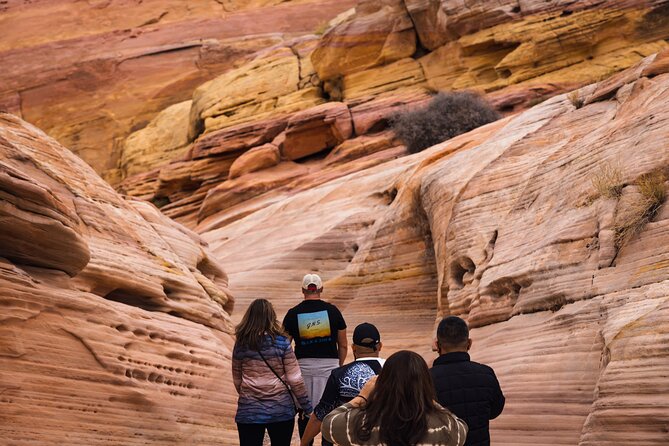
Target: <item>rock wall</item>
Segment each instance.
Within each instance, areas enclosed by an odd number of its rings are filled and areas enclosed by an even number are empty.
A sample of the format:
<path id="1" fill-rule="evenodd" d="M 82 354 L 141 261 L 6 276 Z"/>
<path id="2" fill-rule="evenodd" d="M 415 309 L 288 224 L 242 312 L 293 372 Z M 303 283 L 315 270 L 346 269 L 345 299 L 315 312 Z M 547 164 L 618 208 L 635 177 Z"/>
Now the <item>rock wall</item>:
<path id="1" fill-rule="evenodd" d="M 523 113 L 499 121 L 426 150 L 318 184 L 306 175 L 293 183 L 246 198 L 238 204 L 216 208 L 197 227 L 225 267 L 241 308 L 257 296 L 272 299 L 281 314 L 300 300 L 299 282 L 303 273 L 314 270 L 324 277 L 324 297 L 340 305 L 350 327 L 367 320 L 379 326 L 387 353 L 402 348 L 414 348 L 430 360 L 435 315 L 456 314 L 466 318 L 473 328 L 473 358 L 494 366 L 508 399 L 504 414 L 491 424 L 494 444 L 574 445 L 665 444 L 668 438 L 669 390 L 662 371 L 668 368 L 669 296 L 667 237 L 669 233 L 669 211 L 666 205 L 669 153 L 663 146 L 667 136 L 669 68 L 667 52 L 649 58 L 608 80 L 549 100 Z M 643 179 L 653 177 L 656 189 L 665 191 L 653 213 L 624 241 L 616 237 L 643 200 Z M 611 194 L 596 185 L 608 169 L 617 173 L 606 177 Z"/>
<path id="2" fill-rule="evenodd" d="M 321 37 L 312 36 L 286 41 L 257 53 L 252 60 L 199 86 L 193 93 L 191 107 L 185 102 L 162 112 L 171 118 L 168 124 L 161 116 L 125 141 L 122 152 L 122 169 L 128 177 L 117 187 L 122 193 L 154 201 L 167 215 L 193 228 L 217 211 L 297 180 L 310 172 L 320 171 L 325 179 L 352 171 L 354 163 L 342 170 L 342 162 L 374 156 L 378 163 L 404 154 L 387 130 L 389 117 L 398 110 L 422 105 L 435 91 L 469 89 L 481 91 L 499 109 L 508 115 L 536 104 L 552 96 L 606 78 L 667 47 L 669 3 L 665 1 L 595 2 L 467 2 L 402 0 L 362 1 L 353 9 L 330 21 Z M 336 170 L 329 161 L 338 158 Z"/>
<path id="3" fill-rule="evenodd" d="M 136 199 L 122 200 L 79 160 L 33 128 L 8 115 L 1 115 L 0 213 L 5 224 L 0 234 L 2 307 L 2 375 L 3 437 L 30 444 L 57 436 L 60 443 L 95 444 L 105 438 L 128 438 L 127 443 L 180 443 L 235 444 L 233 393 L 228 376 L 232 302 L 227 277 L 212 256 L 222 263 L 237 301 L 236 321 L 252 298 L 269 297 L 280 314 L 300 300 L 299 283 L 304 272 L 317 271 L 325 280 L 325 297 L 340 305 L 350 326 L 366 320 L 380 326 L 387 353 L 407 347 L 430 359 L 435 316 L 457 313 L 473 326 L 474 358 L 494 366 L 509 400 L 505 412 L 493 425 L 494 444 L 581 445 L 666 444 L 669 421 L 667 334 L 669 330 L 666 190 L 669 154 L 665 149 L 669 66 L 666 42 L 669 26 L 666 1 L 582 2 L 486 2 L 366 0 L 328 24 L 322 37 L 260 38 L 243 51 L 269 46 L 216 77 L 212 72 L 176 82 L 190 93 L 172 96 L 149 114 L 153 121 L 118 144 L 120 191 Z M 421 105 L 434 90 L 472 88 L 483 91 L 500 109 L 511 113 L 574 87 L 583 87 L 411 156 L 387 128 L 388 117 L 397 109 Z M 241 2 L 218 2 L 231 13 L 224 18 L 263 27 L 260 13 Z M 30 60 L 19 49 L 8 54 L 14 83 Z M 172 91 L 174 72 L 141 66 L 140 71 L 166 77 L 159 91 Z M 24 97 L 11 94 L 2 100 L 7 108 L 25 108 Z M 195 232 L 179 227 L 141 199 L 150 201 Z M 298 11 L 309 1 L 271 7 L 273 12 Z M 64 82 L 98 78 L 74 71 L 67 71 Z M 176 28 L 202 34 L 209 29 L 206 21 L 198 28 L 182 23 Z M 145 33 L 119 38 L 132 49 Z M 155 54 L 184 54 L 167 45 Z M 50 119 L 70 120 L 66 113 L 50 113 Z M 81 129 L 101 130 L 83 119 Z"/>
<path id="4" fill-rule="evenodd" d="M 280 0 L 218 0 L 177 1 L 141 0 L 33 1 L 11 0 L 0 5 L 0 58 L 4 62 L 0 74 L 0 110 L 14 113 L 39 127 L 71 149 L 112 182 L 119 182 L 125 172 L 118 170 L 122 143 L 130 133 L 142 128 L 164 108 L 189 99 L 197 86 L 231 68 L 258 50 L 281 42 L 285 37 L 314 32 L 324 21 L 353 6 L 355 0 L 300 0 L 287 2 Z"/>
<path id="5" fill-rule="evenodd" d="M 0 430 L 3 445 L 67 444 L 72 445 L 125 444 L 234 444 L 236 437 L 232 418 L 235 402 L 229 362 L 233 341 L 229 315 L 234 305 L 226 275 L 198 235 L 164 217 L 156 208 L 145 202 L 122 199 L 81 160 L 40 131 L 12 115 L 0 115 L 0 403 L 2 414 Z"/>

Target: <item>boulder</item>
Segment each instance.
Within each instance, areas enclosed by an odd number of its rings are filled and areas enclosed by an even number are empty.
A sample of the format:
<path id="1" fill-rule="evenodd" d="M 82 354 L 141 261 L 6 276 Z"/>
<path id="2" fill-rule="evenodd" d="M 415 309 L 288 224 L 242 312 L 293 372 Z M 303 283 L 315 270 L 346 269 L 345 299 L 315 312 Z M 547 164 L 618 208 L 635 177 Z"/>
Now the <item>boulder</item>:
<path id="1" fill-rule="evenodd" d="M 189 115 L 192 101 L 185 101 L 169 107 L 159 113 L 145 128 L 133 133 L 125 140 L 120 159 L 120 167 L 122 171 L 122 178 L 149 171 L 159 166 L 179 157 L 188 151 L 188 137 Z"/>
<path id="2" fill-rule="evenodd" d="M 350 112 L 346 104 L 333 102 L 308 109 L 292 116 L 288 122 L 283 143 L 282 154 L 283 158 L 290 160 L 296 160 L 319 152 L 327 148 L 331 148 L 349 138 L 352 134 L 353 129 Z"/>
<path id="3" fill-rule="evenodd" d="M 413 25 L 402 0 L 363 0 L 356 6 L 356 14 L 328 31 L 321 40 L 311 56 L 312 63 L 321 79 L 328 80 L 372 67 L 390 63 L 412 55 L 416 49 L 416 37 Z"/>
<path id="4" fill-rule="evenodd" d="M 234 161 L 229 171 L 228 178 L 233 179 L 248 173 L 253 172 L 274 166 L 278 164 L 280 160 L 280 155 L 279 148 L 272 144 L 264 144 L 264 145 L 253 148 L 243 154 Z"/>

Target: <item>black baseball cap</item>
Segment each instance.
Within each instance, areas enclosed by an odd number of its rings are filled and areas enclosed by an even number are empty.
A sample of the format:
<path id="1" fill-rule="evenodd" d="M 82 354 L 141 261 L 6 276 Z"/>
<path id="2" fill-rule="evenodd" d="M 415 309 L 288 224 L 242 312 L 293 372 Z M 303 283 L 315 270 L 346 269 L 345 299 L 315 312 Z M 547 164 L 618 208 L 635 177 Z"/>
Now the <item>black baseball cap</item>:
<path id="1" fill-rule="evenodd" d="M 353 343 L 360 346 L 375 349 L 380 342 L 380 335 L 378 329 L 372 324 L 366 322 L 362 323 L 355 327 L 353 334 Z"/>

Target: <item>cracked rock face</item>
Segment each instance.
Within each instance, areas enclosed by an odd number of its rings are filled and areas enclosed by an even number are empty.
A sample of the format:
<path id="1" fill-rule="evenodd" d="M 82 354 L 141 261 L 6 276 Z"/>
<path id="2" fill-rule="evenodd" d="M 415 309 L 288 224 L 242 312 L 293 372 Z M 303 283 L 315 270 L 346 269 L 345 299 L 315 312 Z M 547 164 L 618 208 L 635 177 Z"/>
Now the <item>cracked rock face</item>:
<path id="1" fill-rule="evenodd" d="M 81 160 L 40 131 L 10 114 L 0 114 L 0 369 L 1 438 L 13 444 L 51 444 L 96 445 L 117 441 L 127 444 L 230 444 L 236 436 L 231 419 L 220 416 L 231 413 L 234 404 L 229 365 L 232 327 L 229 318 L 233 305 L 226 275 L 199 236 L 165 217 L 147 202 L 123 200 Z"/>

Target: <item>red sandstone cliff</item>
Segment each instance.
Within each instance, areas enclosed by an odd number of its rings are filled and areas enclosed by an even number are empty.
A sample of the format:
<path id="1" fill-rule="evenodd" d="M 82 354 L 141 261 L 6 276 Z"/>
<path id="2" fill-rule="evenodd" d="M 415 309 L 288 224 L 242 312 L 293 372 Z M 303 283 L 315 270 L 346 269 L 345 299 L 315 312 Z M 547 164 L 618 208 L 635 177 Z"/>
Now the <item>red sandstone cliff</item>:
<path id="1" fill-rule="evenodd" d="M 117 444 L 232 444 L 234 422 L 227 416 L 234 408 L 229 362 L 232 343 L 229 314 L 233 306 L 226 276 L 199 236 L 163 216 L 149 203 L 123 200 L 82 161 L 48 136 L 10 114 L 0 114 L 0 403 L 2 414 L 0 433 L 3 444 L 57 444 L 80 445 Z"/>
<path id="2" fill-rule="evenodd" d="M 299 280 L 304 271 L 316 271 L 325 278 L 325 298 L 338 303 L 351 326 L 367 320 L 379 326 L 386 349 L 412 348 L 433 359 L 430 348 L 435 315 L 456 314 L 466 318 L 473 327 L 473 357 L 494 367 L 507 396 L 506 412 L 491 425 L 494 444 L 573 445 L 666 444 L 669 419 L 669 384 L 663 371 L 669 369 L 667 335 L 669 328 L 669 209 L 663 197 L 658 212 L 623 244 L 616 237 L 645 201 L 643 176 L 659 171 L 656 187 L 667 191 L 669 116 L 669 53 L 665 52 L 601 83 L 580 89 L 575 95 L 560 95 L 516 116 L 507 118 L 418 153 L 326 181 L 333 171 L 326 163 L 282 187 L 233 200 L 246 189 L 232 189 L 197 227 L 225 267 L 240 306 L 257 297 L 269 297 L 281 311 L 299 301 Z M 611 165 L 618 169 L 612 184 L 619 192 L 610 196 L 592 186 Z"/>
<path id="3" fill-rule="evenodd" d="M 220 74 L 259 49 L 281 42 L 285 37 L 311 33 L 322 23 L 353 5 L 355 0 L 197 0 L 193 1 L 135 0 L 60 0 L 34 1 L 11 0 L 0 3 L 0 61 L 0 110 L 15 113 L 42 129 L 72 150 L 111 181 L 119 181 L 117 169 L 122 141 L 133 131 L 143 127 L 163 108 L 189 98 L 198 85 Z"/>
<path id="4" fill-rule="evenodd" d="M 582 445 L 665 444 L 669 425 L 668 368 L 669 297 L 667 240 L 669 216 L 664 199 L 646 221 L 621 242 L 619 235 L 644 202 L 644 177 L 657 174 L 656 187 L 666 189 L 669 65 L 666 44 L 668 26 L 666 1 L 480 2 L 385 0 L 360 2 L 356 10 L 333 21 L 323 37 L 282 38 L 233 69 L 188 85 L 196 90 L 173 101 L 146 126 L 118 144 L 123 193 L 153 201 L 166 214 L 190 226 L 199 236 L 168 220 L 146 202 L 121 199 L 78 160 L 40 132 L 5 114 L 0 124 L 1 176 L 0 284 L 3 376 L 0 402 L 9 422 L 0 424 L 4 437 L 35 443 L 51 437 L 70 444 L 96 444 L 106 438 L 130 439 L 126 443 L 234 444 L 232 390 L 229 384 L 229 286 L 236 298 L 235 320 L 253 297 L 269 297 L 281 313 L 299 300 L 298 282 L 305 271 L 317 271 L 326 279 L 325 297 L 339 303 L 351 326 L 366 319 L 380 326 L 388 352 L 410 347 L 430 358 L 431 332 L 437 315 L 458 313 L 473 325 L 474 357 L 495 367 L 508 398 L 507 410 L 493 425 L 494 444 Z M 434 89 L 476 88 L 501 107 L 512 111 L 601 78 L 607 78 L 409 157 L 387 128 L 387 116 L 400 107 L 420 105 Z M 616 193 L 603 192 L 592 184 L 613 168 Z"/>

